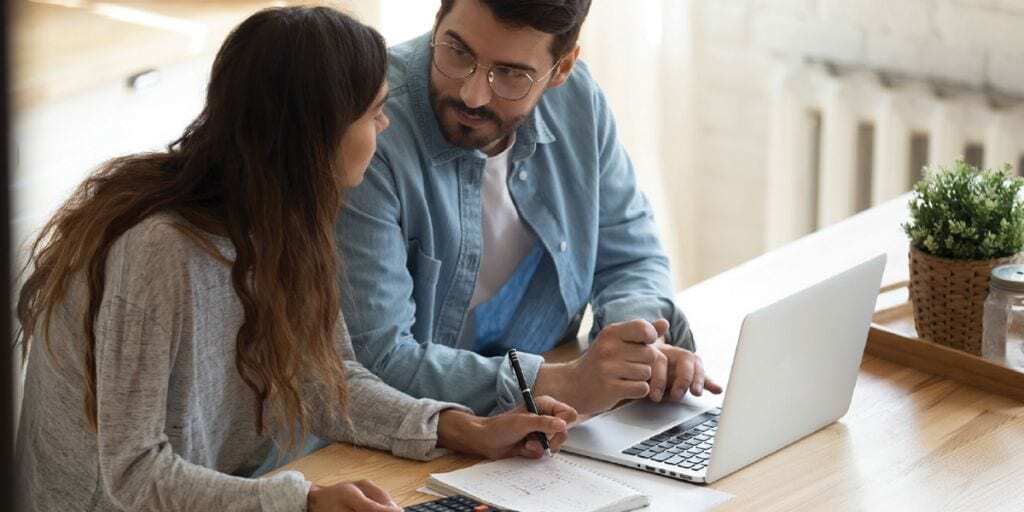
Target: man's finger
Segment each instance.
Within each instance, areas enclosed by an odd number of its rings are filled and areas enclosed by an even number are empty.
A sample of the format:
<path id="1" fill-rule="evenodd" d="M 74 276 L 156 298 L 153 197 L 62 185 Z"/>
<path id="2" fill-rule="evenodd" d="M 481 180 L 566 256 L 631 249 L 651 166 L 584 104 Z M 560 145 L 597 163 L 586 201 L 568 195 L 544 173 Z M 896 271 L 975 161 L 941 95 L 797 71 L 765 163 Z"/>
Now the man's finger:
<path id="1" fill-rule="evenodd" d="M 647 364 L 627 362 L 622 362 L 614 366 L 616 367 L 612 375 L 617 378 L 634 381 L 647 381 L 651 380 L 653 371 L 651 366 Z"/>
<path id="2" fill-rule="evenodd" d="M 619 381 L 618 389 L 621 390 L 619 394 L 621 399 L 637 399 L 647 397 L 650 392 L 650 386 L 648 382 L 630 381 Z"/>
<path id="3" fill-rule="evenodd" d="M 619 353 L 622 360 L 629 362 L 644 364 L 649 365 L 653 365 L 658 358 L 661 352 L 656 346 L 652 345 L 637 344 L 632 342 L 624 342 L 619 349 Z"/>
<path id="4" fill-rule="evenodd" d="M 724 388 L 719 384 L 710 378 L 705 376 L 704 388 L 714 394 L 719 394 L 723 392 Z"/>
<path id="5" fill-rule="evenodd" d="M 658 338 L 664 338 L 668 332 L 670 325 L 667 319 L 657 319 L 652 325 L 656 328 Z"/>
<path id="6" fill-rule="evenodd" d="M 701 396 L 703 393 L 705 382 L 705 374 L 702 361 L 699 356 L 693 355 L 694 365 L 694 371 L 693 380 L 690 386 L 690 391 L 693 396 Z"/>
<path id="7" fill-rule="evenodd" d="M 628 342 L 649 344 L 655 342 L 659 336 L 656 329 L 651 323 L 644 320 L 634 320 L 626 322 L 618 323 L 607 326 L 601 333 Z"/>
<path id="8" fill-rule="evenodd" d="M 675 380 L 673 383 L 671 391 L 671 398 L 676 401 L 681 400 L 692 383 L 694 375 L 694 370 L 692 358 L 688 357 L 684 354 L 677 359 L 675 369 Z"/>
<path id="9" fill-rule="evenodd" d="M 657 357 L 652 367 L 652 376 L 650 382 L 649 398 L 656 402 L 660 402 L 664 396 L 665 392 L 665 388 L 667 381 L 667 375 L 668 359 L 661 351 L 657 351 Z"/>

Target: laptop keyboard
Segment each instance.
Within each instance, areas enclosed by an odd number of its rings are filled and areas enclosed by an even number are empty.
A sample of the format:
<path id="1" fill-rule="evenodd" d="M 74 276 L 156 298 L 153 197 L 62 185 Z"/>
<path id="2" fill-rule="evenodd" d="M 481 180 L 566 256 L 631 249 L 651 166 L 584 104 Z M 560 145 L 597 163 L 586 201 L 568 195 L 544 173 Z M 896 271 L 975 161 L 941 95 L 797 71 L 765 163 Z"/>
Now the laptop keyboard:
<path id="1" fill-rule="evenodd" d="M 713 409 L 653 436 L 623 451 L 624 454 L 675 466 L 686 470 L 699 471 L 706 468 L 714 442 L 714 438 L 717 428 L 720 409 Z"/>

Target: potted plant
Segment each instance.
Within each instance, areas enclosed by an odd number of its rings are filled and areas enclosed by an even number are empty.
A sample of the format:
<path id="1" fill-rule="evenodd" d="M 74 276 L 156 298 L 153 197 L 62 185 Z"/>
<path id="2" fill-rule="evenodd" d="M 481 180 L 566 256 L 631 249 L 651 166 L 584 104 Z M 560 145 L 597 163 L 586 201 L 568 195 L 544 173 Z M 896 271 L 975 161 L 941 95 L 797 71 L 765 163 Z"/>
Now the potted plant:
<path id="1" fill-rule="evenodd" d="M 911 239 L 909 291 L 918 335 L 925 339 L 977 355 L 981 353 L 983 304 L 987 295 L 991 270 L 998 265 L 1023 262 L 1021 252 L 1024 247 L 1024 179 L 1012 176 L 1008 164 L 999 169 L 980 170 L 958 160 L 952 168 L 928 168 L 924 178 L 915 185 L 909 205 L 911 220 L 902 226 Z"/>

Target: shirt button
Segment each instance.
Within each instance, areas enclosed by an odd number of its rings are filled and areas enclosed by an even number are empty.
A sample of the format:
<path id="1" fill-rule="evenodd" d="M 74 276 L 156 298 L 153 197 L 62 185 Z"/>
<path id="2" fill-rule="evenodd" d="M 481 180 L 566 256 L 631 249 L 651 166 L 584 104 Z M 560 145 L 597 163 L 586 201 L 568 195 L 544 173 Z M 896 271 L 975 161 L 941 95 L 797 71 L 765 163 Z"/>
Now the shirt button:
<path id="1" fill-rule="evenodd" d="M 567 242 L 563 241 L 562 241 L 559 246 L 560 252 L 566 252 L 567 248 Z"/>
<path id="2" fill-rule="evenodd" d="M 519 171 L 518 175 L 518 179 L 521 181 L 525 181 L 527 178 L 527 172 L 525 171 Z"/>

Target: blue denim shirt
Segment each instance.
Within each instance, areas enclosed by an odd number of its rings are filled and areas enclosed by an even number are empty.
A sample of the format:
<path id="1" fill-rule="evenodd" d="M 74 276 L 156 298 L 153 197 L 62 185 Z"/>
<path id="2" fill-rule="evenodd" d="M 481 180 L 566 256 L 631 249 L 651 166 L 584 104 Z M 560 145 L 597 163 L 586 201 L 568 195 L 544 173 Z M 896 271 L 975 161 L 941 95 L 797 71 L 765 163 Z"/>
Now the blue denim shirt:
<path id="1" fill-rule="evenodd" d="M 518 129 L 510 157 L 509 192 L 524 222 L 534 231 L 544 253 L 499 345 L 491 344 L 491 355 L 477 354 L 460 339 L 482 258 L 481 186 L 486 154 L 449 145 L 438 126 L 428 95 L 430 63 L 429 34 L 390 49 L 390 95 L 385 110 L 392 124 L 382 135 L 363 183 L 347 195 L 345 208 L 336 226 L 346 272 L 342 282 L 349 330 L 358 359 L 389 384 L 412 395 L 465 404 L 481 415 L 514 408 L 521 396 L 506 358 L 496 355 L 513 346 L 521 350 L 522 369 L 532 384 L 544 359 L 536 354 L 549 350 L 575 328 L 588 302 L 593 306 L 595 324 L 591 336 L 610 323 L 635 319 L 669 319 L 671 343 L 693 350 L 694 344 L 686 319 L 674 303 L 668 262 L 659 243 L 649 204 L 637 187 L 633 167 L 618 139 L 613 119 L 604 97 L 584 63 L 578 62 L 568 82 L 546 92 L 532 113 Z"/>

